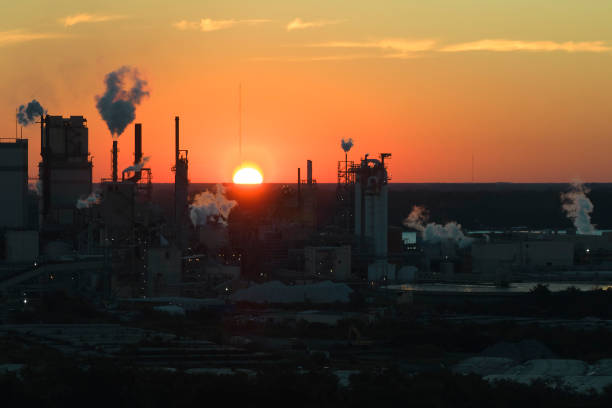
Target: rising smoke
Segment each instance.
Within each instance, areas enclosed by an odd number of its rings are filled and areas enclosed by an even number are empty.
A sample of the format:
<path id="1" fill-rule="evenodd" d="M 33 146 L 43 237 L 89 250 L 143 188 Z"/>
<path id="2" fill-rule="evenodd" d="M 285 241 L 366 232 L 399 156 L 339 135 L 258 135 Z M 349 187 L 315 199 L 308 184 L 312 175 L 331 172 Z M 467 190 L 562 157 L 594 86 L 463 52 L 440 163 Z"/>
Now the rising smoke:
<path id="1" fill-rule="evenodd" d="M 150 157 L 148 156 L 144 156 L 139 163 L 132 165 L 128 167 L 123 170 L 123 173 L 132 171 L 135 172 L 141 171 L 142 169 L 150 159 Z"/>
<path id="2" fill-rule="evenodd" d="M 202 225 L 206 225 L 210 223 L 223 225 L 227 225 L 227 221 L 231 211 L 238 203 L 234 200 L 229 200 L 225 195 L 225 189 L 222 184 L 217 184 L 214 192 L 207 190 L 196 195 L 193 201 L 190 205 L 190 217 L 194 226 Z"/>
<path id="3" fill-rule="evenodd" d="M 341 141 L 341 146 L 343 150 L 347 153 L 350 151 L 353 146 L 353 140 L 352 138 L 348 138 L 348 140 L 345 140 L 344 137 Z"/>
<path id="4" fill-rule="evenodd" d="M 21 105 L 16 115 L 19 124 L 23 126 L 27 126 L 35 122 L 36 118 L 42 117 L 46 112 L 41 104 L 35 99 L 34 99 L 26 105 Z"/>
<path id="5" fill-rule="evenodd" d="M 418 206 L 414 206 L 411 212 L 403 223 L 406 226 L 420 231 L 424 241 L 434 244 L 446 240 L 453 240 L 459 247 L 463 248 L 471 245 L 473 239 L 465 236 L 461 228 L 461 225 L 453 221 L 443 225 L 435 223 L 427 223 L 428 217 L 428 212 L 424 207 Z"/>
<path id="6" fill-rule="evenodd" d="M 590 193 L 590 189 L 577 181 L 570 184 L 570 191 L 561 194 L 562 209 L 563 209 L 569 219 L 571 219 L 576 229 L 578 234 L 589 235 L 596 234 L 597 231 L 595 227 L 591 222 L 591 214 L 594 208 L 593 204 L 586 194 Z"/>
<path id="7" fill-rule="evenodd" d="M 125 129 L 135 118 L 135 114 L 136 106 L 140 104 L 142 98 L 150 95 L 147 89 L 147 82 L 139 77 L 139 73 L 137 69 L 128 66 L 124 66 L 116 70 L 107 74 L 104 81 L 106 85 L 106 90 L 104 94 L 100 96 L 96 96 L 96 106 L 100 114 L 107 125 L 113 137 L 117 137 L 121 135 Z M 126 86 L 126 81 L 131 81 L 132 85 L 129 91 Z"/>
<path id="8" fill-rule="evenodd" d="M 101 195 L 97 192 L 92 192 L 88 197 L 77 199 L 76 208 L 78 209 L 91 208 L 94 204 L 99 204 L 101 200 Z"/>

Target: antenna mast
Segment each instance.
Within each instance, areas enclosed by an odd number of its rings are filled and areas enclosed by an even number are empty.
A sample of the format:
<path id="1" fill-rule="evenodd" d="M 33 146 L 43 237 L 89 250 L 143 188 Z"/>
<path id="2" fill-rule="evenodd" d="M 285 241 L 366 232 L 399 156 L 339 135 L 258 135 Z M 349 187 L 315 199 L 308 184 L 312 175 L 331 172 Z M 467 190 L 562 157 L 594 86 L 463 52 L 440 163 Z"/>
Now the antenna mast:
<path id="1" fill-rule="evenodd" d="M 242 86 L 240 82 L 239 84 L 239 157 L 241 164 L 242 162 Z"/>
<path id="2" fill-rule="evenodd" d="M 473 184 L 474 182 L 474 155 L 472 152 L 472 156 L 471 171 L 471 180 Z"/>

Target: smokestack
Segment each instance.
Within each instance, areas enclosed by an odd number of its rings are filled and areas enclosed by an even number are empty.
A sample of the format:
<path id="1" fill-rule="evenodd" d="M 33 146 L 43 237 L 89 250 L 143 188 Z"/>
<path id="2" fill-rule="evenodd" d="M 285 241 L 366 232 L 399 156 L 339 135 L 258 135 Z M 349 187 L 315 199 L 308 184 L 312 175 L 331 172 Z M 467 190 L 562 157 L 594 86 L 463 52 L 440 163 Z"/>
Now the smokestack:
<path id="1" fill-rule="evenodd" d="M 179 160 L 179 116 L 176 116 L 175 119 L 175 165 L 178 164 Z"/>
<path id="2" fill-rule="evenodd" d="M 41 153 L 43 156 L 45 152 L 44 143 L 45 145 L 44 138 L 44 122 L 45 122 L 44 118 L 44 114 L 42 115 L 41 116 L 41 123 L 40 121 L 41 127 Z"/>
<path id="3" fill-rule="evenodd" d="M 140 163 L 142 159 L 142 125 L 138 122 L 135 126 L 134 152 L 134 164 L 136 165 Z"/>
<path id="4" fill-rule="evenodd" d="M 312 185 L 312 180 L 313 182 L 312 175 L 312 162 L 311 160 L 307 160 L 307 183 L 309 186 Z"/>
<path id="5" fill-rule="evenodd" d="M 297 199 L 298 207 L 300 206 L 301 200 L 301 170 L 299 167 L 297 170 Z"/>
<path id="6" fill-rule="evenodd" d="M 117 140 L 113 140 L 112 151 L 112 181 L 116 183 L 118 179 L 118 168 L 117 157 L 118 153 L 117 144 Z"/>

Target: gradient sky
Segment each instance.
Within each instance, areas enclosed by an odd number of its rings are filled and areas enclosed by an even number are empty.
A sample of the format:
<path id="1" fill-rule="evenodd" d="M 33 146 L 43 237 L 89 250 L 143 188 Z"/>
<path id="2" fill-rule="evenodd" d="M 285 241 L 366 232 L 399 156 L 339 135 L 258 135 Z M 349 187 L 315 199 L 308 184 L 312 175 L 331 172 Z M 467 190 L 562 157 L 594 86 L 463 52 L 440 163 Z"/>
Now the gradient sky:
<path id="1" fill-rule="evenodd" d="M 304 168 L 306 159 L 314 160 L 314 173 L 319 182 L 335 182 L 337 161 L 343 157 L 339 139 L 352 136 L 356 144 L 350 154 L 354 160 L 366 153 L 392 152 L 390 172 L 394 182 L 462 182 L 471 180 L 471 156 L 475 156 L 475 181 L 562 182 L 577 178 L 591 182 L 612 181 L 612 24 L 612 2 L 608 0 L 554 1 L 520 0 L 336 1 L 226 0 L 212 1 L 4 1 L 0 6 L 0 131 L 3 138 L 15 135 L 15 108 L 36 97 L 51 114 L 84 115 L 88 120 L 95 180 L 109 176 L 111 136 L 95 107 L 95 96 L 103 93 L 105 74 L 123 65 L 136 66 L 148 82 L 151 95 L 136 110 L 136 121 L 143 123 L 143 148 L 156 182 L 172 181 L 174 115 L 182 116 L 182 148 L 189 149 L 191 182 L 229 181 L 238 163 L 238 84 L 243 83 L 243 157 L 260 165 L 266 182 L 294 181 L 297 166 Z M 30 140 L 30 174 L 35 177 L 39 158 L 39 130 L 29 126 L 22 131 Z M 119 139 L 121 168 L 133 158 L 133 123 Z"/>

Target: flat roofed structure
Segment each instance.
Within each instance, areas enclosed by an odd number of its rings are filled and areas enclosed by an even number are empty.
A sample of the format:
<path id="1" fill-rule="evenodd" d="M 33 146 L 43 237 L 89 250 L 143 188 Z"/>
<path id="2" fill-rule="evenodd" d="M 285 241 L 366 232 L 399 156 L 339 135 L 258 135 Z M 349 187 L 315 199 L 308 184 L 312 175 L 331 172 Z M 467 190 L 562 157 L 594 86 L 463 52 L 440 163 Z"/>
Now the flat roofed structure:
<path id="1" fill-rule="evenodd" d="M 0 139 L 0 184 L 2 187 L 2 194 L 0 194 L 0 228 L 15 229 L 21 229 L 26 227 L 27 223 L 28 169 L 28 139 Z"/>
<path id="2" fill-rule="evenodd" d="M 72 116 L 68 118 L 47 115 L 41 122 L 41 151 L 42 161 L 39 166 L 39 176 L 42 183 L 42 213 L 45 224 L 56 224 L 69 225 L 73 224 L 77 200 L 86 196 L 91 193 L 92 183 L 92 164 L 89 157 L 88 146 L 88 131 L 86 119 L 82 116 Z"/>

